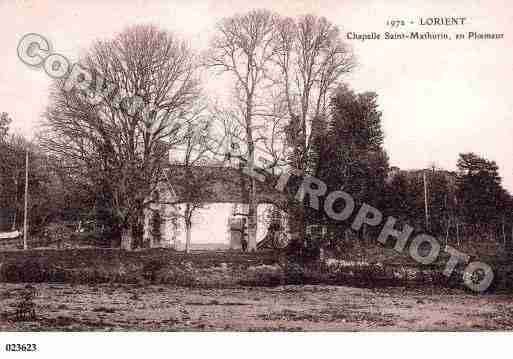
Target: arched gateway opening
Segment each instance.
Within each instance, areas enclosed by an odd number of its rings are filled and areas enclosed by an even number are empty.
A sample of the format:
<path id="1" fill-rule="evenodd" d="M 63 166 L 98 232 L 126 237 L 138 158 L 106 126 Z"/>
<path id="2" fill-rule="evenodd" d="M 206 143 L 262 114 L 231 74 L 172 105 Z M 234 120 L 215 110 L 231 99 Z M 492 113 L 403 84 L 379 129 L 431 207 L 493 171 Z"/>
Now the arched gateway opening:
<path id="1" fill-rule="evenodd" d="M 193 246 L 190 249 L 242 249 L 247 233 L 247 217 L 248 191 L 250 177 L 246 174 L 241 166 L 194 166 L 186 168 L 182 165 L 169 165 L 166 174 L 153 197 L 158 198 L 145 212 L 143 242 L 149 247 L 173 247 L 179 250 L 184 248 L 185 239 L 183 211 L 189 202 L 197 205 L 196 216 L 196 223 L 191 232 Z M 258 204 L 257 223 L 257 249 L 283 246 L 286 241 L 284 230 L 286 226 L 286 215 L 284 211 L 287 201 L 286 195 L 276 190 L 273 184 L 266 181 L 257 181 L 256 200 Z M 158 225 L 158 232 L 154 229 Z M 155 218 L 159 219 L 157 224 Z"/>

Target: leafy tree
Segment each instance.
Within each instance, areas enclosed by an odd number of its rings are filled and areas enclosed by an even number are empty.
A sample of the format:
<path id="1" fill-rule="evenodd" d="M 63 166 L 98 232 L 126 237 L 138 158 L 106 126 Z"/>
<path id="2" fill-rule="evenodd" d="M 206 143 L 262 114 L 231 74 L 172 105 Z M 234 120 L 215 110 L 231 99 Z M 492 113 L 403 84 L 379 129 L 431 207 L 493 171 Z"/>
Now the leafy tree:
<path id="1" fill-rule="evenodd" d="M 498 166 L 494 161 L 490 161 L 473 153 L 461 153 L 457 162 L 458 171 L 459 171 L 457 196 L 459 211 L 465 222 L 472 225 L 485 226 L 497 221 L 503 206 L 504 191 L 501 185 L 501 179 L 498 172 Z"/>
<path id="2" fill-rule="evenodd" d="M 346 87 L 340 87 L 331 102 L 331 116 L 324 132 L 319 131 L 319 136 L 317 141 L 318 155 L 312 157 L 317 157 L 316 170 L 317 177 L 324 181 L 328 187 L 328 191 L 343 190 L 351 194 L 356 202 L 378 205 L 385 190 L 385 181 L 388 171 L 388 157 L 383 147 L 384 136 L 381 125 L 381 113 L 378 109 L 376 93 L 365 93 L 357 94 Z"/>
<path id="3" fill-rule="evenodd" d="M 426 175 L 428 198 L 429 230 L 436 235 L 442 235 L 454 221 L 455 212 L 455 189 L 451 187 L 450 179 L 453 178 L 453 174 L 449 172 L 439 169 L 433 166 L 431 170 L 426 171 Z"/>
<path id="4" fill-rule="evenodd" d="M 8 128 L 4 133 L 3 139 L 0 143 L 1 150 L 0 171 L 0 210 L 2 214 L 2 230 L 20 229 L 23 223 L 24 210 L 25 168 L 26 164 L 25 159 L 27 152 L 29 159 L 28 166 L 29 178 L 28 188 L 29 199 L 28 206 L 30 233 L 38 232 L 50 222 L 64 220 L 73 220 L 78 218 L 77 214 L 84 205 L 84 197 L 76 195 L 80 192 L 77 187 L 64 186 L 63 183 L 70 182 L 67 174 L 59 172 L 59 167 L 56 159 L 48 156 L 36 145 L 30 142 L 21 135 L 8 133 Z M 2 123 L 9 123 L 10 119 Z M 9 117 L 3 115 L 4 119 Z"/>
<path id="5" fill-rule="evenodd" d="M 385 191 L 383 195 L 382 205 L 381 207 L 388 216 L 392 216 L 401 221 L 399 222 L 412 224 L 411 220 L 414 218 L 413 214 L 417 212 L 417 204 L 411 190 L 411 184 L 409 178 L 404 172 L 400 172 L 392 177 L 388 183 L 387 183 Z"/>
<path id="6" fill-rule="evenodd" d="M 460 218 L 464 221 L 469 237 L 480 237 L 485 234 L 496 239 L 502 237 L 507 247 L 509 243 L 506 239 L 506 221 L 509 216 L 511 224 L 511 197 L 502 186 L 498 167 L 495 161 L 491 161 L 479 156 L 474 153 L 461 153 L 457 163 L 459 173 L 458 176 L 457 190 L 458 212 Z"/>

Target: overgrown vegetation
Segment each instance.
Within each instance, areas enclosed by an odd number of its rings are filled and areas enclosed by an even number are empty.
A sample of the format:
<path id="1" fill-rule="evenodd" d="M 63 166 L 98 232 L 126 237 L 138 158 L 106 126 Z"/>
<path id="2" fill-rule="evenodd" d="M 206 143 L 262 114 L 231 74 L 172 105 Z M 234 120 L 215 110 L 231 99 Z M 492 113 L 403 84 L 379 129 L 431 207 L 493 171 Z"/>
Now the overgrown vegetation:
<path id="1" fill-rule="evenodd" d="M 345 260 L 331 260 L 320 263 L 301 264 L 270 253 L 256 255 L 252 254 L 236 255 L 227 253 L 197 254 L 187 255 L 169 250 L 142 251 L 129 254 L 116 250 L 76 249 L 63 251 L 50 251 L 10 252 L 0 255 L 0 282 L 21 283 L 73 283 L 80 284 L 121 283 L 139 285 L 168 285 L 195 288 L 224 288 L 244 286 L 263 287 L 273 287 L 283 285 L 324 284 L 374 288 L 396 286 L 410 287 L 433 286 L 464 289 L 461 269 L 457 269 L 449 279 L 442 274 L 444 266 L 438 264 L 423 268 L 419 268 L 412 263 L 373 263 Z M 496 277 L 490 291 L 510 291 L 513 284 L 513 266 L 503 263 L 495 263 Z M 68 254 L 67 258 L 62 258 L 62 253 Z"/>

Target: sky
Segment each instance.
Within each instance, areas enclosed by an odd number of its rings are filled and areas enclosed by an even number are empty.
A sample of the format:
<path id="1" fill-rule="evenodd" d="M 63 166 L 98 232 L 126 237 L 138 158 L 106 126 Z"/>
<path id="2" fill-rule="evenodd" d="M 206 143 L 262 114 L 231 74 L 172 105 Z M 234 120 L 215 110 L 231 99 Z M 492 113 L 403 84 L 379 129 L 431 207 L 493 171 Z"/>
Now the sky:
<path id="1" fill-rule="evenodd" d="M 381 32 L 390 31 L 385 24 L 388 19 L 405 19 L 417 21 L 419 17 L 444 16 L 462 16 L 468 19 L 461 31 L 494 32 L 506 34 L 502 40 L 426 41 L 390 40 L 368 41 L 347 41 L 352 47 L 357 59 L 357 67 L 345 80 L 357 91 L 374 91 L 378 93 L 385 134 L 385 146 L 390 158 L 390 164 L 406 169 L 427 167 L 433 163 L 442 168 L 454 171 L 458 153 L 472 151 L 498 163 L 505 188 L 513 192 L 513 21 L 513 7 L 509 1 L 443 0 L 421 1 L 326 0 L 320 1 L 282 0 L 238 1 L 213 0 L 123 1 L 114 0 L 66 1 L 0 0 L 0 18 L 3 28 L 0 37 L 0 112 L 8 112 L 13 119 L 13 129 L 29 136 L 35 134 L 41 114 L 48 102 L 48 90 L 51 80 L 41 69 L 30 68 L 17 58 L 16 51 L 19 40 L 27 33 L 38 33 L 49 39 L 54 50 L 73 61 L 96 39 L 108 39 L 134 23 L 152 23 L 179 34 L 199 51 L 205 49 L 216 22 L 224 17 L 250 10 L 255 6 L 291 16 L 310 13 L 326 17 L 340 27 L 344 39 L 347 32 Z M 414 25 L 404 29 L 419 31 L 441 31 Z"/>

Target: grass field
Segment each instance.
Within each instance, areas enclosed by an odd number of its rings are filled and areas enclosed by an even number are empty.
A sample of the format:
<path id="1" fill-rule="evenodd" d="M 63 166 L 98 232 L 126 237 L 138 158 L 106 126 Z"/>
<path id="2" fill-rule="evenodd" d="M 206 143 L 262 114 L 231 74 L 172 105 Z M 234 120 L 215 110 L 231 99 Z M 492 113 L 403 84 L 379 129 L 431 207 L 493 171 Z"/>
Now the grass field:
<path id="1" fill-rule="evenodd" d="M 443 290 L 435 288 L 425 288 L 421 291 L 402 288 L 369 289 L 319 285 L 295 286 L 280 286 L 272 288 L 244 288 L 208 289 L 150 285 L 144 286 L 123 284 L 87 285 L 53 284 L 36 284 L 39 294 L 36 298 L 36 320 L 17 322 L 12 316 L 18 292 L 23 288 L 23 284 L 0 284 L 0 305 L 2 309 L 0 320 L 0 331 L 137 331 L 188 331 L 192 330 L 211 331 L 322 331 L 453 330 L 511 330 L 513 326 L 513 307 L 511 295 L 491 295 L 477 296 L 457 290 Z"/>

